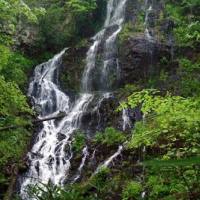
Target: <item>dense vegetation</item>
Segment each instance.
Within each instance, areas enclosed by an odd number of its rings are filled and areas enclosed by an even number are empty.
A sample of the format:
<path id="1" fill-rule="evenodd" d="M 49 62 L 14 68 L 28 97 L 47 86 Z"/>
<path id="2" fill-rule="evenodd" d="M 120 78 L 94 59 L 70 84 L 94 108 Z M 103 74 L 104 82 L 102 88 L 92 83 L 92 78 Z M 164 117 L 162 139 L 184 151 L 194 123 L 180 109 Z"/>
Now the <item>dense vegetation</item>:
<path id="1" fill-rule="evenodd" d="M 130 133 L 123 133 L 111 127 L 106 128 L 103 132 L 98 132 L 91 142 L 92 146 L 99 145 L 106 148 L 114 148 L 120 144 L 124 144 L 125 159 L 113 169 L 102 168 L 98 173 L 89 177 L 81 182 L 63 189 L 56 186 L 47 185 L 45 192 L 39 185 L 30 189 L 30 195 L 39 200 L 53 199 L 58 200 L 103 200 L 108 199 L 139 200 L 145 191 L 144 199 L 154 200 L 158 199 L 167 200 L 198 200 L 200 196 L 200 72 L 199 48 L 200 44 L 200 0 L 181 0 L 177 2 L 172 0 L 167 0 L 165 6 L 155 27 L 159 35 L 160 42 L 164 43 L 167 36 L 157 29 L 158 25 L 162 24 L 162 20 L 166 19 L 173 23 L 171 30 L 174 40 L 174 46 L 176 52 L 173 58 L 163 57 L 159 60 L 160 71 L 133 85 L 127 85 L 116 92 L 122 101 L 116 112 L 120 112 L 124 107 L 132 110 L 139 108 L 143 115 L 143 120 L 136 122 Z M 28 0 L 24 1 L 16 0 L 0 0 L 0 140 L 0 200 L 6 191 L 14 176 L 23 163 L 22 159 L 28 145 L 33 130 L 31 120 L 34 114 L 27 102 L 26 93 L 29 75 L 34 65 L 48 58 L 55 52 L 66 46 L 87 46 L 88 40 L 101 26 L 104 15 L 106 0 L 48 0 Z M 125 23 L 122 31 L 119 36 L 119 45 L 123 45 L 128 39 L 141 35 L 144 31 L 144 13 L 138 13 L 138 20 L 135 26 L 129 21 Z M 80 154 L 86 142 L 86 138 L 82 132 L 77 132 L 72 147 L 75 153 Z M 2 129 L 11 125 L 19 128 L 2 130 Z"/>
<path id="2" fill-rule="evenodd" d="M 22 52 L 14 51 L 14 36 L 17 28 L 18 20 L 22 19 L 30 23 L 37 23 L 37 15 L 41 11 L 37 9 L 33 11 L 25 4 L 17 0 L 15 1 L 0 1 L 0 24 L 1 28 L 0 35 L 0 74 L 0 127 L 19 126 L 19 128 L 13 130 L 11 129 L 1 130 L 0 135 L 0 169 L 1 167 L 0 176 L 0 199 L 11 181 L 10 177 L 17 173 L 18 167 L 22 163 L 21 159 L 28 142 L 31 132 L 29 128 L 31 125 L 30 119 L 32 114 L 32 111 L 27 104 L 27 100 L 22 91 L 24 91 L 27 86 L 27 75 L 28 71 L 32 65 L 32 61 L 25 56 Z"/>

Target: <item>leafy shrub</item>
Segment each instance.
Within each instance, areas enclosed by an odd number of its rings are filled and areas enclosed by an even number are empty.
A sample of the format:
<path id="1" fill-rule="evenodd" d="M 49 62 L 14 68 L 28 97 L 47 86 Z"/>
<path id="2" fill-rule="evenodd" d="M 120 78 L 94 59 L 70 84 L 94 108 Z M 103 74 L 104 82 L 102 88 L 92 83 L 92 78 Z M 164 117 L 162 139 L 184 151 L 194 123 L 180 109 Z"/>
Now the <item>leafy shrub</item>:
<path id="1" fill-rule="evenodd" d="M 80 132 L 82 131 L 77 131 L 75 134 L 75 136 L 72 143 L 72 150 L 77 153 L 80 153 L 84 147 L 86 142 L 86 138 L 84 134 L 85 133 Z"/>
<path id="2" fill-rule="evenodd" d="M 98 132 L 96 134 L 94 140 L 94 141 L 97 145 L 98 143 L 103 144 L 109 146 L 115 145 L 123 143 L 126 139 L 126 138 L 123 134 L 123 133 L 111 127 L 107 128 L 106 128 L 104 133 Z"/>
<path id="3" fill-rule="evenodd" d="M 69 184 L 66 188 L 62 188 L 58 186 L 46 185 L 42 184 L 38 184 L 33 186 L 30 185 L 28 192 L 30 198 L 33 198 L 37 200 L 45 200 L 49 199 L 54 200 L 94 200 L 97 198 L 94 198 L 87 196 L 84 195 L 84 191 L 79 187 L 74 186 L 76 185 L 70 186 Z"/>
<path id="4" fill-rule="evenodd" d="M 32 112 L 28 105 L 26 101 L 26 98 L 19 89 L 17 85 L 15 83 L 11 82 L 6 82 L 4 78 L 1 75 L 0 77 L 0 115 L 3 116 L 13 116 L 11 115 L 19 116 L 21 112 L 22 113 L 32 113 Z"/>
<path id="5" fill-rule="evenodd" d="M 166 6 L 166 9 L 169 14 L 171 19 L 176 22 L 176 26 L 174 29 L 174 33 L 177 43 L 182 46 L 196 46 L 200 41 L 200 24 L 198 18 L 199 14 L 196 14 L 196 15 L 191 12 L 193 7 L 198 8 L 200 4 L 195 1 L 191 0 L 190 2 L 188 1 L 181 1 L 180 3 L 176 3 L 168 2 Z"/>
<path id="6" fill-rule="evenodd" d="M 102 167 L 95 175 L 91 177 L 88 183 L 90 187 L 91 186 L 93 187 L 99 192 L 101 192 L 105 190 L 106 187 L 107 189 L 108 180 L 108 176 L 110 172 L 110 169 L 106 167 Z"/>
<path id="7" fill-rule="evenodd" d="M 94 10 L 96 9 L 97 5 L 96 6 L 96 1 L 94 0 L 69 0 L 67 3 L 67 5 L 72 12 L 76 14 L 75 15 L 85 14 L 89 13 Z"/>
<path id="8" fill-rule="evenodd" d="M 199 80 L 200 82 L 199 72 L 200 74 L 200 63 L 199 61 L 195 62 L 192 62 L 191 60 L 184 58 L 180 59 L 179 60 L 179 69 L 178 74 L 180 77 L 180 81 L 178 82 L 180 90 L 181 95 L 186 96 L 198 96 L 200 93 Z"/>
<path id="9" fill-rule="evenodd" d="M 122 196 L 122 200 L 129 200 L 133 199 L 131 200 L 138 199 L 141 195 L 142 189 L 142 185 L 140 183 L 133 181 L 129 181 L 131 182 L 128 182 L 126 186 L 123 189 Z"/>
<path id="10" fill-rule="evenodd" d="M 101 194 L 101 192 L 107 189 L 108 183 L 108 175 L 110 171 L 108 168 L 102 168 L 99 172 L 90 178 L 85 184 L 81 184 L 67 185 L 66 188 L 63 188 L 49 184 L 48 185 L 42 184 L 30 185 L 28 191 L 29 197 L 38 200 L 45 200 L 49 199 L 54 200 L 99 200 L 96 193 Z M 96 191 L 96 192 L 91 194 L 90 191 L 91 188 Z"/>
<path id="11" fill-rule="evenodd" d="M 27 84 L 27 74 L 33 65 L 33 63 L 32 61 L 21 54 L 16 52 L 12 52 L 9 48 L 3 45 L 0 45 L 0 61 L 1 59 L 0 68 L 0 72 L 3 77 L 7 80 L 5 81 L 12 81 L 14 82 L 23 89 L 25 88 L 25 84 Z"/>
<path id="12" fill-rule="evenodd" d="M 146 118 L 141 122 L 137 122 L 133 131 L 133 135 L 130 141 L 128 146 L 131 148 L 141 147 L 142 145 L 154 147 L 159 146 L 159 148 L 165 150 L 169 156 L 174 157 L 190 156 L 195 155 L 200 152 L 199 146 L 197 142 L 198 138 L 199 138 L 198 133 L 200 130 L 200 98 L 187 98 L 187 99 L 177 96 L 172 96 L 169 94 L 163 97 L 155 94 L 158 92 L 154 90 L 143 90 L 143 91 L 135 93 L 128 98 L 128 103 L 123 106 L 130 106 L 133 108 L 137 106 L 137 105 L 141 105 L 141 109 Z M 179 143 L 180 140 L 181 142 L 178 149 L 176 149 L 175 144 Z"/>
<path id="13" fill-rule="evenodd" d="M 29 107 L 26 101 L 26 97 L 21 92 L 16 84 L 12 82 L 6 82 L 4 78 L 0 75 L 0 128 L 3 128 L 11 126 L 19 126 L 15 129 L 8 129 L 0 131 L 0 168 L 2 169 L 0 173 L 0 188 L 5 187 L 8 181 L 8 176 L 9 175 L 5 176 L 6 170 L 5 172 L 6 166 L 12 166 L 16 167 L 20 165 L 21 159 L 20 159 L 23 154 L 27 144 L 30 134 L 26 128 L 27 124 L 29 126 L 31 125 L 30 118 L 32 111 Z"/>
<path id="14" fill-rule="evenodd" d="M 183 24 L 178 27 L 174 30 L 175 36 L 177 40 L 178 44 L 183 45 L 193 45 L 200 42 L 200 22 L 196 21 L 197 22 L 193 22 L 188 25 L 189 24 Z"/>

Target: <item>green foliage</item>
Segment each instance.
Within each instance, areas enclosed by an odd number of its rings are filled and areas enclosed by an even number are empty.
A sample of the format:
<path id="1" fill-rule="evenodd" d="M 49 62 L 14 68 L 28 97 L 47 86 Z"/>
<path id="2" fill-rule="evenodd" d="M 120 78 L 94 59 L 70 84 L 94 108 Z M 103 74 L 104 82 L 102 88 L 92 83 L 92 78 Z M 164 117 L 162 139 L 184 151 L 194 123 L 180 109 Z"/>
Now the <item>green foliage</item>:
<path id="1" fill-rule="evenodd" d="M 41 0 L 43 1 L 35 0 L 30 1 L 32 2 L 27 1 L 27 5 L 28 4 L 34 7 L 41 5 L 46 9 L 46 14 L 37 18 L 40 20 L 36 28 L 37 31 L 35 39 L 34 44 L 31 44 L 36 50 L 41 51 L 57 51 L 67 46 L 71 46 L 80 45 L 80 41 L 93 35 L 96 29 L 100 27 L 103 17 L 103 10 L 105 9 L 106 1 L 104 0 L 98 2 L 98 6 L 96 0 L 76 0 L 60 1 L 56 0 L 52 1 Z"/>
<path id="2" fill-rule="evenodd" d="M 166 8 L 166 9 L 170 16 L 170 18 L 174 20 L 176 24 L 176 26 L 174 29 L 174 34 L 179 45 L 184 46 L 196 46 L 200 41 L 200 28 L 199 17 L 199 13 L 197 13 L 193 12 L 193 9 L 199 10 L 198 9 L 200 5 L 196 0 L 194 1 L 184 1 L 182 0 L 180 3 L 168 2 Z"/>
<path id="3" fill-rule="evenodd" d="M 188 158 L 175 160 L 171 159 L 172 160 L 151 160 L 143 161 L 143 164 L 146 166 L 151 166 L 162 167 L 166 167 L 175 166 L 173 167 L 180 166 L 184 166 L 195 165 L 199 165 L 200 163 L 200 158 L 198 157 L 192 157 Z M 168 159 L 165 157 L 164 157 L 164 158 Z"/>
<path id="4" fill-rule="evenodd" d="M 88 186 L 91 187 L 95 188 L 97 191 L 98 192 L 100 193 L 106 190 L 108 186 L 107 183 L 108 185 L 108 176 L 110 172 L 110 169 L 106 167 L 104 167 L 100 169 L 98 173 L 97 173 L 89 179 Z"/>
<path id="5" fill-rule="evenodd" d="M 128 182 L 126 186 L 124 188 L 122 194 L 122 200 L 128 200 L 133 199 L 131 200 L 138 199 L 141 195 L 142 189 L 142 185 L 140 183 L 133 181 L 129 181 L 131 182 Z"/>
<path id="6" fill-rule="evenodd" d="M 72 148 L 73 152 L 80 153 L 84 147 L 86 142 L 86 136 L 81 131 L 77 131 L 75 134 L 75 136 L 72 143 Z"/>
<path id="7" fill-rule="evenodd" d="M 64 188 L 64 189 L 57 186 L 48 185 L 40 184 L 34 185 L 30 185 L 29 188 L 28 192 L 30 196 L 31 197 L 37 200 L 44 200 L 48 199 L 55 200 L 98 200 L 102 199 L 97 197 L 97 196 L 107 189 L 108 183 L 108 175 L 110 171 L 108 168 L 102 168 L 98 173 L 93 176 L 84 184 L 79 184 L 69 185 Z M 89 190 L 94 189 L 97 193 L 90 194 Z"/>
<path id="8" fill-rule="evenodd" d="M 184 96 L 199 96 L 200 94 L 200 90 L 199 83 L 200 79 L 199 75 L 200 71 L 200 62 L 199 60 L 195 62 L 185 58 L 181 58 L 183 59 L 179 59 L 179 66 L 178 75 L 180 76 L 180 80 L 178 83 L 180 90 L 180 94 Z"/>
<path id="9" fill-rule="evenodd" d="M 199 119 L 200 113 L 200 98 L 191 98 L 186 99 L 178 96 L 172 96 L 169 94 L 163 97 L 155 94 L 158 92 L 154 90 L 143 90 L 143 91 L 135 93 L 128 98 L 128 103 L 121 106 L 130 106 L 133 108 L 139 105 L 141 106 L 141 109 L 145 117 L 142 122 L 137 122 L 133 131 L 133 135 L 131 140 L 128 144 L 129 148 L 134 148 L 144 146 L 158 147 L 165 151 L 167 156 L 172 157 L 176 157 L 191 156 L 200 153 L 199 145 L 197 141 L 199 140 L 200 123 Z M 179 144 L 179 149 L 176 148 L 176 144 Z"/>
<path id="10" fill-rule="evenodd" d="M 197 141 L 199 141 L 200 123 L 199 119 L 200 113 L 200 100 L 199 96 L 192 98 L 185 98 L 168 94 L 164 96 L 160 96 L 158 90 L 143 90 L 140 92 L 135 92 L 129 97 L 127 102 L 122 104 L 120 109 L 127 107 L 135 108 L 136 106 L 140 106 L 145 118 L 140 122 L 136 122 L 135 127 L 132 133 L 132 138 L 129 142 L 127 147 L 130 149 L 142 149 L 145 145 L 147 150 L 143 157 L 149 160 L 142 162 L 142 163 L 145 168 L 145 180 L 142 187 L 148 192 L 148 200 L 161 199 L 179 199 L 184 200 L 193 198 L 195 199 L 199 194 L 199 187 L 200 183 L 198 179 L 199 169 L 199 164 L 200 147 Z M 188 70 L 197 69 L 199 65 L 193 64 L 193 65 L 187 60 L 181 60 L 182 66 Z"/>
<path id="11" fill-rule="evenodd" d="M 33 198 L 37 200 L 45 200 L 49 199 L 54 200 L 91 200 L 95 200 L 96 198 L 89 197 L 85 197 L 80 187 L 72 186 L 68 185 L 66 189 L 61 188 L 57 186 L 48 185 L 40 184 L 41 185 L 37 184 L 39 185 L 31 186 L 29 188 L 29 192 L 28 192 L 31 198 Z"/>
<path id="12" fill-rule="evenodd" d="M 33 64 L 33 63 L 31 60 L 16 52 L 12 52 L 9 48 L 1 46 L 0 49 L 0 51 L 3 53 L 0 55 L 0 59 L 3 61 L 0 65 L 0 71 L 1 75 L 3 75 L 6 81 L 13 81 L 21 87 L 19 88 L 24 88 L 27 83 L 27 74 L 28 72 L 31 68 Z"/>
<path id="13" fill-rule="evenodd" d="M 19 89 L 17 85 L 14 83 L 10 82 L 6 82 L 3 77 L 0 77 L 0 116 L 10 116 L 14 115 L 15 116 L 19 115 L 23 113 L 31 113 L 31 111 L 26 101 L 26 98 Z"/>
<path id="14" fill-rule="evenodd" d="M 198 179 L 199 167 L 194 165 L 194 166 L 181 165 L 177 167 L 167 166 L 159 166 L 155 165 L 154 167 L 149 167 L 145 170 L 147 174 L 144 186 L 146 190 L 148 190 L 149 193 L 147 198 L 151 200 L 163 198 L 164 199 L 177 199 L 186 200 L 192 198 L 192 199 L 196 199 L 199 195 L 199 187 L 200 183 Z"/>
<path id="15" fill-rule="evenodd" d="M 125 135 L 123 135 L 123 133 L 111 127 L 109 127 L 105 129 L 104 133 L 98 132 L 97 132 L 95 136 L 94 141 L 97 144 L 101 144 L 109 146 L 120 144 L 122 144 L 126 139 Z"/>
<path id="16" fill-rule="evenodd" d="M 187 72 L 199 72 L 200 70 L 200 62 L 192 63 L 192 61 L 185 58 L 181 59 L 179 61 L 181 68 L 185 70 Z"/>
<path id="17" fill-rule="evenodd" d="M 153 200 L 158 199 L 173 200 L 178 199 L 182 200 L 195 199 L 199 193 L 199 161 L 200 149 L 199 142 L 200 122 L 199 118 L 200 114 L 199 64 L 198 53 L 194 52 L 191 59 L 182 58 L 178 60 L 179 65 L 176 74 L 178 80 L 172 83 L 176 89 L 170 92 L 176 92 L 182 96 L 173 96 L 169 93 L 162 97 L 157 90 L 144 90 L 137 92 L 141 87 L 133 85 L 127 85 L 118 91 L 121 99 L 132 94 L 126 103 L 122 103 L 121 109 L 129 107 L 133 109 L 138 106 L 144 114 L 144 120 L 136 123 L 126 150 L 126 153 L 131 155 L 131 161 L 127 160 L 128 168 L 121 168 L 118 176 L 111 177 L 118 169 L 111 171 L 106 168 L 81 183 L 62 189 L 56 186 L 48 185 L 36 185 L 29 190 L 33 198 L 40 200 L 48 199 L 65 200 L 95 200 L 115 198 L 130 199 L 140 199 L 142 190 L 147 191 L 148 199 Z M 51 1 L 43 0 L 28 0 L 24 2 L 19 0 L 0 0 L 0 75 L 0 128 L 17 124 L 20 128 L 1 132 L 0 139 L 0 190 L 9 184 L 7 172 L 10 166 L 20 166 L 20 158 L 27 144 L 31 130 L 27 128 L 22 128 L 31 125 L 29 117 L 32 113 L 20 88 L 24 89 L 27 82 L 27 74 L 33 63 L 20 52 L 14 52 L 12 44 L 15 40 L 16 31 L 24 24 L 25 28 L 34 24 L 34 30 L 38 30 L 37 37 L 31 45 L 41 51 L 46 50 L 54 51 L 70 45 L 80 48 L 88 45 L 87 39 L 100 27 L 104 14 L 106 1 L 86 0 Z M 183 0 L 177 1 L 167 0 L 166 10 L 170 17 L 175 23 L 173 32 L 178 45 L 182 47 L 190 47 L 194 49 L 198 47 L 200 40 L 199 8 L 200 0 Z M 94 139 L 94 145 L 101 144 L 109 146 L 122 144 L 128 138 L 115 128 L 108 128 L 102 133 L 98 133 Z M 130 22 L 125 23 L 123 29 L 119 35 L 120 44 L 130 38 L 144 33 L 144 11 L 137 15 L 137 21 L 135 25 Z M 147 150 L 144 156 L 149 160 L 143 162 L 144 172 L 141 183 L 127 180 L 136 180 L 129 173 L 133 163 L 132 156 L 145 146 Z M 80 153 L 86 142 L 85 135 L 78 131 L 72 144 L 73 152 Z M 159 72 L 158 80 L 152 79 L 147 80 L 154 86 L 158 82 L 169 82 L 170 74 L 165 68 Z M 67 75 L 63 75 L 62 79 L 70 88 L 74 81 Z M 160 62 L 161 67 L 169 66 L 170 62 L 164 57 Z M 159 25 L 161 26 L 164 14 L 160 13 Z M 159 31 L 158 27 L 154 27 L 155 33 Z M 74 71 L 83 70 L 79 66 Z"/>
<path id="18" fill-rule="evenodd" d="M 32 114 L 32 111 L 27 104 L 25 96 L 22 93 L 17 86 L 17 85 L 11 82 L 5 82 L 4 78 L 0 77 L 0 127 L 4 127 L 12 125 L 25 126 L 30 124 L 29 118 L 26 116 Z M 12 162 L 17 162 L 21 155 L 26 144 L 27 136 L 28 136 L 27 131 L 25 128 L 18 128 L 20 129 L 9 131 L 7 131 L 1 132 L 0 137 L 1 138 L 0 143 L 0 166 L 4 165 L 12 159 Z M 24 118 L 20 116 L 23 114 Z"/>
<path id="19" fill-rule="evenodd" d="M 76 15 L 85 14 L 87 14 L 91 12 L 96 9 L 97 5 L 96 4 L 96 0 L 69 0 L 67 3 L 67 5 L 72 12 Z"/>
<path id="20" fill-rule="evenodd" d="M 138 91 L 140 89 L 138 85 L 128 84 L 127 84 L 122 88 L 121 88 L 117 91 L 117 95 L 119 99 L 123 99 L 129 96 L 134 92 Z"/>
<path id="21" fill-rule="evenodd" d="M 2 188 L 6 188 L 8 184 L 9 177 L 14 172 L 10 171 L 8 176 L 7 168 L 11 167 L 17 168 L 22 163 L 21 158 L 27 146 L 28 141 L 30 137 L 30 129 L 28 132 L 27 126 L 31 126 L 30 117 L 32 111 L 29 107 L 27 103 L 27 99 L 19 88 L 19 86 L 23 87 L 26 82 L 27 78 L 25 72 L 30 65 L 30 61 L 19 54 L 10 51 L 10 49 L 2 45 L 0 47 L 1 54 L 0 55 L 0 60 L 2 61 L 0 65 L 0 74 L 1 72 L 0 81 L 0 128 L 12 126 L 18 126 L 19 128 L 13 130 L 1 131 L 0 134 L 0 168 L 2 169 L 0 173 L 0 188 L 2 191 L 2 196 L 4 192 Z"/>
<path id="22" fill-rule="evenodd" d="M 18 130 L 9 131 L 2 133 L 1 131 L 1 134 L 0 139 L 1 137 L 0 146 L 0 154 L 1 156 L 0 161 L 0 165 L 2 169 L 5 168 L 6 165 L 10 165 L 14 164 L 16 166 L 21 164 L 21 157 L 23 154 L 27 144 L 27 140 L 29 139 L 30 135 L 27 130 L 23 128 L 19 128 Z M 2 173 L 1 175 L 5 172 L 3 171 L 0 172 L 1 173 Z"/>
<path id="23" fill-rule="evenodd" d="M 10 53 L 10 52 L 9 48 L 3 45 L 0 45 L 0 61 L 1 59 L 0 67 L 0 71 L 5 67 L 7 66 L 8 61 Z"/>
<path id="24" fill-rule="evenodd" d="M 132 95 L 128 97 L 128 101 L 126 102 L 122 102 L 120 108 L 119 106 L 119 110 L 122 110 L 124 108 L 128 108 L 130 106 L 132 108 L 138 107 L 137 106 L 142 104 L 142 106 L 141 111 L 145 114 L 147 114 L 152 108 L 154 102 L 153 101 L 154 96 L 152 95 L 156 95 L 158 92 L 157 90 L 153 89 L 145 89 L 143 90 L 138 92 L 134 92 Z M 144 101 L 148 101 L 148 103 L 144 103 Z M 156 107 L 155 105 L 154 109 Z"/>
<path id="25" fill-rule="evenodd" d="M 190 45 L 190 44 L 194 45 L 195 43 L 199 43 L 200 41 L 200 22 L 196 21 L 195 22 L 191 22 L 188 26 L 188 24 L 184 24 L 175 29 L 174 34 L 175 32 L 175 37 L 177 38 L 177 42 L 182 45 Z"/>
<path id="26" fill-rule="evenodd" d="M 130 21 L 129 23 L 125 23 L 123 26 L 123 28 L 121 32 L 120 31 L 118 38 L 119 36 L 119 40 L 121 44 L 122 42 L 127 40 L 127 39 L 133 35 L 134 31 L 134 27 L 132 23 Z"/>
<path id="27" fill-rule="evenodd" d="M 36 8 L 32 9 L 23 1 L 19 0 L 1 0 L 0 3 L 0 29 L 1 27 L 0 36 L 0 40 L 2 44 L 6 44 L 6 45 L 11 42 L 12 38 L 13 37 L 16 31 L 16 28 L 19 22 L 21 21 L 25 21 L 28 23 L 36 23 L 39 21 L 38 20 L 37 16 L 45 13 L 44 9 L 40 8 Z"/>

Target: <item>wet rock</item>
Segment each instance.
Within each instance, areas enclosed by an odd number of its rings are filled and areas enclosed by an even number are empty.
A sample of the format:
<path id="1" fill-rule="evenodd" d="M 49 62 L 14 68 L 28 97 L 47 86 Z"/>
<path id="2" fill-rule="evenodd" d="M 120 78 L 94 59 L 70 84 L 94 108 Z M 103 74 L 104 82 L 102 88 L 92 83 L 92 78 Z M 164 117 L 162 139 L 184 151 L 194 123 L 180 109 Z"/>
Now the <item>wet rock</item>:
<path id="1" fill-rule="evenodd" d="M 60 142 L 61 141 L 67 138 L 66 137 L 63 133 L 59 133 L 57 134 L 57 138 Z"/>
<path id="2" fill-rule="evenodd" d="M 53 156 L 51 154 L 48 159 L 48 163 L 51 167 L 52 166 L 55 160 Z"/>
<path id="3" fill-rule="evenodd" d="M 140 37 L 135 38 L 132 37 L 127 40 L 122 46 L 120 46 L 119 57 L 121 69 L 121 85 L 129 84 L 147 80 L 152 75 L 160 72 L 161 68 L 156 67 L 162 57 L 170 57 L 170 46 L 161 43 L 157 41 L 149 41 L 148 39 L 141 35 Z"/>
<path id="4" fill-rule="evenodd" d="M 85 59 L 87 51 L 89 47 L 89 43 L 87 42 L 81 47 L 79 47 L 69 48 L 62 58 L 62 62 L 61 66 L 59 70 L 59 81 L 61 89 L 71 96 L 73 97 L 80 89 L 80 84 L 82 79 L 82 75 L 85 65 Z"/>
<path id="5" fill-rule="evenodd" d="M 39 175 L 40 164 L 39 161 L 37 161 L 35 167 L 36 170 Z"/>
<path id="6" fill-rule="evenodd" d="M 31 159 L 39 159 L 43 158 L 43 155 L 38 152 L 30 152 L 31 156 Z"/>
<path id="7" fill-rule="evenodd" d="M 81 128 L 86 131 L 90 136 L 94 135 L 96 131 L 103 131 L 106 127 L 110 126 L 117 127 L 119 117 L 121 117 L 120 115 L 116 110 L 119 105 L 118 101 L 115 97 L 111 96 L 110 97 L 102 99 L 96 107 L 93 106 L 96 105 L 96 99 L 91 103 L 90 108 L 86 113 L 84 113 L 81 119 Z"/>

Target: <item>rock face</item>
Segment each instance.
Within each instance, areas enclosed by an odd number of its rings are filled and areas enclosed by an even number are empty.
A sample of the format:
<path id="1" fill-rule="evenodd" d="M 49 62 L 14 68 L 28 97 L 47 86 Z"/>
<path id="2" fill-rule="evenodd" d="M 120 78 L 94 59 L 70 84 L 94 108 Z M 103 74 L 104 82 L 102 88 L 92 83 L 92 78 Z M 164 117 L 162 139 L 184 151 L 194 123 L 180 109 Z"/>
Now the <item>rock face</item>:
<path id="1" fill-rule="evenodd" d="M 144 19 L 146 18 L 145 4 L 140 1 L 136 0 L 128 0 L 126 10 L 125 24 L 129 23 L 133 26 L 133 30 L 126 39 L 119 43 L 118 47 L 120 72 L 120 82 L 113 82 L 113 87 L 116 86 L 116 88 L 123 87 L 127 84 L 144 83 L 152 76 L 158 76 L 162 70 L 170 72 L 169 71 L 173 70 L 171 67 L 163 69 L 163 67 L 160 63 L 163 58 L 170 60 L 173 55 L 173 39 L 171 34 L 174 24 L 166 18 L 161 19 L 164 14 L 163 11 L 163 6 L 161 2 L 158 2 L 158 4 L 154 5 L 152 11 L 148 15 L 148 19 Z M 69 49 L 64 57 L 62 66 L 60 70 L 60 80 L 62 89 L 66 91 L 75 93 L 79 91 L 80 82 L 82 77 L 82 73 L 85 65 L 85 61 L 86 53 L 90 45 L 89 42 L 85 42 L 82 47 L 72 48 Z M 145 34 L 145 28 L 144 23 L 149 23 L 149 31 L 154 34 L 154 39 L 150 40 Z M 95 77 L 101 69 L 100 70 L 97 66 L 97 70 L 93 72 L 93 85 L 99 85 L 94 81 L 97 81 Z M 101 57 L 101 47 L 98 56 Z M 140 20 L 143 16 L 143 21 Z M 168 35 L 164 35 L 165 32 Z M 138 32 L 138 27 L 140 29 Z"/>
<path id="2" fill-rule="evenodd" d="M 152 75 L 156 75 L 156 73 L 159 74 L 162 68 L 159 65 L 159 61 L 164 57 L 170 57 L 170 49 L 171 47 L 165 44 L 163 44 L 157 41 L 152 41 L 154 42 L 149 41 L 144 37 L 131 37 L 121 46 L 120 47 L 120 59 L 121 73 L 121 83 L 122 85 L 129 84 L 137 82 L 142 81 L 142 82 L 148 79 Z"/>
<path id="3" fill-rule="evenodd" d="M 118 99 L 117 100 L 114 96 L 110 96 L 110 97 L 102 99 L 97 106 L 94 107 L 93 104 L 94 104 L 96 100 L 94 98 L 94 100 L 91 104 L 89 109 L 87 113 L 85 113 L 82 117 L 82 124 L 81 128 L 86 131 L 89 135 L 93 136 L 94 135 L 96 131 L 102 131 L 107 127 L 112 126 L 119 129 L 121 128 L 121 124 L 119 123 L 121 119 L 121 114 L 120 112 L 116 112 L 116 108 L 119 106 Z"/>
<path id="4" fill-rule="evenodd" d="M 63 90 L 67 92 L 77 93 L 80 89 L 80 83 L 82 78 L 82 74 L 84 69 L 85 63 L 86 53 L 89 47 L 88 43 L 86 43 L 85 46 L 74 48 L 73 47 L 68 49 L 64 55 L 62 59 L 62 65 L 60 69 L 59 76 L 60 74 L 60 81 L 58 81 L 62 84 L 60 85 Z"/>
<path id="5" fill-rule="evenodd" d="M 134 84 L 140 82 L 140 85 L 144 83 L 152 77 L 159 76 L 161 71 L 165 71 L 169 72 L 172 68 L 163 68 L 160 61 L 164 58 L 169 61 L 173 56 L 173 49 L 174 51 L 172 31 L 174 24 L 165 16 L 163 3 L 159 1 L 155 4 L 152 4 L 150 0 L 145 2 L 136 0 L 128 0 L 127 3 L 126 16 L 126 20 L 125 27 L 122 31 L 122 35 L 127 36 L 119 42 L 119 62 L 121 69 L 121 80 L 120 84 L 122 88 L 125 84 Z M 126 29 L 126 25 L 128 25 L 128 29 Z"/>

